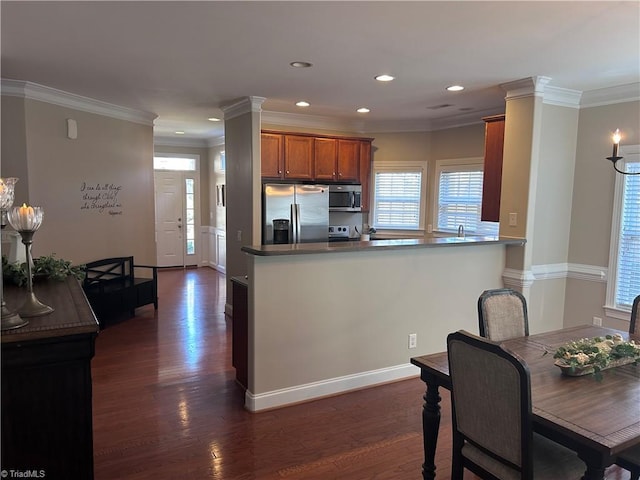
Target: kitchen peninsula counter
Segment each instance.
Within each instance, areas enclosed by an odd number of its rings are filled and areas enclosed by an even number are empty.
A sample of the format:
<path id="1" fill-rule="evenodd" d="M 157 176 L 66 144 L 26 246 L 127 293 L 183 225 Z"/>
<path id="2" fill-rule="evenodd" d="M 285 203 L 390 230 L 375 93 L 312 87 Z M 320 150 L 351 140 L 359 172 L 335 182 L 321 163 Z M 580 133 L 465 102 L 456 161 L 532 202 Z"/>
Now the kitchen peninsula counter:
<path id="1" fill-rule="evenodd" d="M 438 247 L 455 247 L 476 245 L 524 245 L 526 240 L 517 238 L 484 236 L 468 236 L 466 237 L 435 237 L 427 239 L 386 239 L 366 241 L 356 241 L 309 243 L 275 245 L 253 246 L 243 246 L 241 251 L 258 256 L 277 256 L 351 252 L 384 250 L 415 249 Z"/>
<path id="2" fill-rule="evenodd" d="M 258 411 L 419 375 L 419 369 L 409 363 L 410 358 L 443 350 L 448 333 L 461 329 L 478 332 L 477 299 L 484 290 L 503 287 L 507 253 L 518 256 L 525 239 L 468 236 L 460 237 L 310 243 L 291 245 L 246 246 L 242 248 L 247 260 L 246 299 L 247 370 L 246 375 L 245 407 L 251 411 Z M 417 335 L 417 348 L 409 348 L 408 335 Z"/>

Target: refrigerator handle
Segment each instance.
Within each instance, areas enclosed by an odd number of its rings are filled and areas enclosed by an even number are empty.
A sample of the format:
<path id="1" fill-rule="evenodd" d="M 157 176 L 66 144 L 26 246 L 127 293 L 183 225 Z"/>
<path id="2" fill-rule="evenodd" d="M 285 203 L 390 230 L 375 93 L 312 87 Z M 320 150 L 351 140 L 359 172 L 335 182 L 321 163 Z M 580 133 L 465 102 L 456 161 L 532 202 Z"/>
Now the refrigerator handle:
<path id="1" fill-rule="evenodd" d="M 290 243 L 294 244 L 298 242 L 297 235 L 297 229 L 296 227 L 298 222 L 297 211 L 297 204 L 293 203 L 290 206 L 290 215 L 291 219 L 290 228 L 291 234 Z"/>
<path id="2" fill-rule="evenodd" d="M 300 204 L 296 203 L 295 205 L 294 203 L 296 215 L 296 222 L 295 220 L 294 226 L 296 230 L 295 237 L 295 243 L 300 243 L 301 239 L 301 221 L 300 208 Z"/>

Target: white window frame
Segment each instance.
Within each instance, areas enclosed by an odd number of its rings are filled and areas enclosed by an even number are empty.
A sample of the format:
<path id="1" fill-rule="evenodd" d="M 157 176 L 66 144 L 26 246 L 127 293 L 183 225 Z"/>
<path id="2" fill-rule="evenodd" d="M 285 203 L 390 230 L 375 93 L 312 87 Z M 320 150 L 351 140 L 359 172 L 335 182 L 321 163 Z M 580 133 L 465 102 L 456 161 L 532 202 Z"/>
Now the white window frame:
<path id="1" fill-rule="evenodd" d="M 436 161 L 432 215 L 433 223 L 433 232 L 449 235 L 453 233 L 457 234 L 457 229 L 440 229 L 438 226 L 439 212 L 440 176 L 442 172 L 480 171 L 484 171 L 484 157 L 468 157 L 470 158 L 450 159 L 441 159 Z M 470 232 L 465 232 L 465 234 L 476 235 L 482 235 L 482 233 Z"/>
<path id="2" fill-rule="evenodd" d="M 623 320 L 630 321 L 631 307 L 627 308 L 623 306 L 617 305 L 616 299 L 617 283 L 617 272 L 623 200 L 624 181 L 627 176 L 616 172 L 612 218 L 612 224 L 610 246 L 607 282 L 605 312 L 607 316 Z M 640 145 L 621 145 L 619 155 L 624 156 L 623 160 L 618 161 L 616 165 L 620 170 L 625 170 L 625 162 L 640 162 Z"/>
<path id="3" fill-rule="evenodd" d="M 424 230 L 426 209 L 427 187 L 427 163 L 419 161 L 387 162 L 374 162 L 372 170 L 372 191 L 371 212 L 369 221 L 372 226 L 376 228 L 378 233 L 386 233 L 391 235 L 414 236 L 424 236 Z M 376 200 L 375 196 L 376 188 L 375 181 L 377 173 L 390 173 L 419 172 L 421 173 L 419 223 L 417 229 L 392 229 L 386 228 L 382 229 L 374 224 L 376 216 Z"/>
<path id="4" fill-rule="evenodd" d="M 196 154 L 170 153 L 154 153 L 154 170 L 162 171 L 165 170 L 175 171 L 194 172 L 199 172 L 199 167 L 200 155 Z M 189 160 L 193 160 L 194 169 L 186 169 L 180 168 L 156 168 L 155 162 L 155 158 L 172 158 Z"/>

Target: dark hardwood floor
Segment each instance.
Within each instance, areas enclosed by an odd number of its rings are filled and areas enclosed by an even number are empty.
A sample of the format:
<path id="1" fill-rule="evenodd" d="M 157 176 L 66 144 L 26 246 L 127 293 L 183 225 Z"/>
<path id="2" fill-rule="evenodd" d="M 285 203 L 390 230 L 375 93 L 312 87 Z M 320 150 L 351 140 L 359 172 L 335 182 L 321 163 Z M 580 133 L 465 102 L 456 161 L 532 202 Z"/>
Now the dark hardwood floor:
<path id="1" fill-rule="evenodd" d="M 226 294 L 225 277 L 209 267 L 189 270 L 172 270 L 159 272 L 160 307 L 156 313 L 151 305 L 137 310 L 137 316 L 104 329 L 97 337 L 95 358 L 92 363 L 93 383 L 95 480 L 136 479 L 204 479 L 367 480 L 371 479 L 405 480 L 421 478 L 422 448 L 421 410 L 424 384 L 417 378 L 260 413 L 251 413 L 243 409 L 243 392 L 235 382 L 231 360 L 230 324 L 224 313 Z M 448 394 L 443 391 L 442 421 L 436 462 L 438 466 L 437 478 L 450 478 L 450 406 Z M 609 470 L 608 480 L 628 479 L 627 473 L 615 467 Z M 465 479 L 477 479 L 466 472 Z"/>

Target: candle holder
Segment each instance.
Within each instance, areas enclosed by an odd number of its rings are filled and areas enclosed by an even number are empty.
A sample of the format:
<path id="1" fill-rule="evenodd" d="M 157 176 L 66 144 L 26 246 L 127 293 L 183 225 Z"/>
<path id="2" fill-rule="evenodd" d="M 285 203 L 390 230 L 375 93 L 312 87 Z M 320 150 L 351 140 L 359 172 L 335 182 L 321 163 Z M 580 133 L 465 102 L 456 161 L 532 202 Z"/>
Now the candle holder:
<path id="1" fill-rule="evenodd" d="M 1 228 L 5 229 L 7 218 L 7 210 L 13 205 L 15 193 L 14 188 L 19 178 L 11 177 L 9 178 L 0 178 L 0 202 L 1 224 Z M 6 305 L 4 298 L 3 277 L 3 271 L 0 275 L 1 310 L 0 315 L 0 326 L 2 331 L 23 327 L 29 323 L 28 320 L 22 319 L 18 313 L 14 311 L 10 311 Z"/>
<path id="2" fill-rule="evenodd" d="M 9 211 L 8 216 L 9 221 L 12 226 L 22 236 L 22 242 L 25 246 L 28 294 L 23 305 L 17 310 L 21 316 L 30 317 L 45 315 L 54 311 L 53 308 L 40 302 L 33 291 L 32 263 L 31 248 L 33 241 L 33 236 L 40 226 L 42 222 L 44 212 L 41 207 L 31 207 L 24 204 L 20 207 L 14 207 Z"/>
<path id="3" fill-rule="evenodd" d="M 618 155 L 619 145 L 621 138 L 621 132 L 617 128 L 613 135 L 613 147 L 612 156 L 605 158 L 612 162 L 614 170 L 619 173 L 626 175 L 640 175 L 640 171 L 638 172 L 630 172 L 618 169 L 616 163 L 624 157 Z"/>

